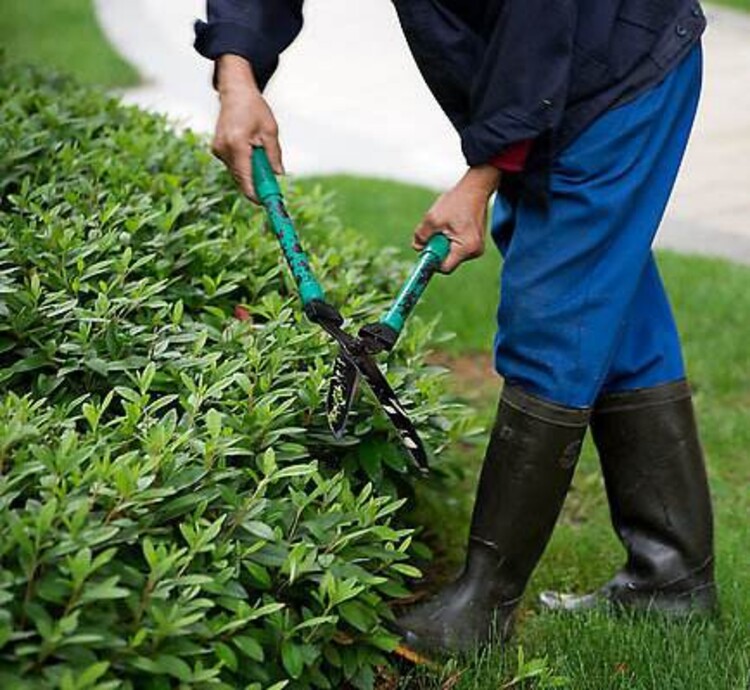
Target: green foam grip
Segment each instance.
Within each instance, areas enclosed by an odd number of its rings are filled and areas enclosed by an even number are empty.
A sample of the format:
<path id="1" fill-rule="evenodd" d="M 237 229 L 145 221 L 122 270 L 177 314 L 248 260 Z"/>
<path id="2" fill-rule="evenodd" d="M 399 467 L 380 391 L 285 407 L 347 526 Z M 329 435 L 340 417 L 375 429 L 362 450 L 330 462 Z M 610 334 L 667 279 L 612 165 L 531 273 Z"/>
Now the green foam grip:
<path id="1" fill-rule="evenodd" d="M 315 300 L 324 301 L 324 292 L 311 270 L 308 258 L 304 251 L 291 219 L 286 209 L 280 187 L 264 149 L 256 146 L 252 153 L 252 170 L 253 182 L 257 196 L 265 209 L 270 227 L 276 236 L 298 287 L 299 293 L 304 306 Z"/>
<path id="2" fill-rule="evenodd" d="M 423 294 L 430 280 L 450 253 L 450 241 L 444 234 L 439 233 L 432 236 L 423 250 L 415 266 L 386 314 L 381 318 L 380 323 L 392 329 L 397 336 L 401 333 L 408 317 Z"/>

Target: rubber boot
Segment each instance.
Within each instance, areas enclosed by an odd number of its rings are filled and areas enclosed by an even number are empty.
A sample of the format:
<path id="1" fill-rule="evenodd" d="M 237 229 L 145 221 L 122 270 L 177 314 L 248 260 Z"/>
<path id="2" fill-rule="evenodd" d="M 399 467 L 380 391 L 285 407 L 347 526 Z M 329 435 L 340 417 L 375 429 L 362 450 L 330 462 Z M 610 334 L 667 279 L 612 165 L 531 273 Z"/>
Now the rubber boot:
<path id="1" fill-rule="evenodd" d="M 599 452 L 614 529 L 627 552 L 627 562 L 608 584 L 595 593 L 579 596 L 547 592 L 540 597 L 543 607 L 556 610 L 580 611 L 606 604 L 619 608 L 656 611 L 678 616 L 694 613 L 713 613 L 717 606 L 714 572 L 712 509 L 703 456 L 698 436 L 689 387 L 685 380 L 658 387 L 608 395 L 596 403 L 591 423 L 594 441 Z"/>
<path id="2" fill-rule="evenodd" d="M 494 640 L 503 641 L 510 634 L 513 614 L 529 578 L 549 539 L 570 485 L 588 423 L 589 411 L 566 408 L 541 401 L 517 389 L 505 386 L 481 474 L 471 526 L 466 562 L 461 576 L 430 601 L 414 608 L 395 622 L 405 644 L 414 650 L 452 654 L 467 651 Z"/>

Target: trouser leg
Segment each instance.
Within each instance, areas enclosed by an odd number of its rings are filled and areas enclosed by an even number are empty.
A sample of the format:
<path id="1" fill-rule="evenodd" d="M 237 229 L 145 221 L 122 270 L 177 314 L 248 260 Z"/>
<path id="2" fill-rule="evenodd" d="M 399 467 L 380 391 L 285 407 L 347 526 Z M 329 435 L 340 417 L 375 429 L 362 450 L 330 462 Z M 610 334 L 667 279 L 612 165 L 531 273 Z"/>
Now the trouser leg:
<path id="1" fill-rule="evenodd" d="M 631 608 L 648 608 L 671 613 L 706 612 L 716 608 L 713 568 L 712 510 L 704 463 L 674 320 L 653 256 L 648 252 L 629 304 L 615 296 L 609 301 L 618 307 L 609 319 L 609 355 L 595 361 L 599 374 L 605 373 L 598 388 L 591 387 L 591 378 L 583 383 L 586 390 L 575 393 L 579 400 L 589 400 L 593 389 L 596 397 L 591 426 L 601 461 L 615 531 L 626 549 L 628 562 L 600 592 L 579 597 L 548 592 L 542 595 L 542 603 L 549 608 L 571 610 L 589 608 L 602 600 Z M 668 176 L 660 175 L 661 183 L 645 186 L 654 201 L 668 197 Z M 688 59 L 673 77 L 676 85 L 689 83 L 690 70 L 695 68 Z M 615 237 L 611 244 L 625 255 L 646 245 L 628 244 Z M 676 175 L 680 157 L 672 142 L 664 151 L 672 150 L 672 169 Z M 670 157 L 664 154 L 654 165 L 665 169 Z M 685 121 L 686 112 L 676 114 L 677 121 Z M 629 295 L 629 284 L 619 294 Z M 671 120 L 667 109 L 663 115 L 665 121 Z M 611 296 L 619 287 L 610 284 Z M 641 215 L 636 208 L 633 219 Z"/>
<path id="2" fill-rule="evenodd" d="M 552 168 L 550 203 L 545 207 L 523 201 L 513 204 L 502 198 L 497 205 L 493 235 L 505 257 L 495 347 L 496 368 L 507 382 L 547 401 L 581 409 L 592 405 L 607 381 L 641 283 L 655 285 L 651 245 L 668 201 L 682 159 L 697 106 L 702 58 L 697 49 L 660 85 L 629 104 L 606 113 L 560 156 Z M 654 312 L 663 322 L 662 332 L 674 334 L 668 307 Z M 665 343 L 655 338 L 636 343 L 639 354 L 649 347 L 662 348 Z"/>
<path id="3" fill-rule="evenodd" d="M 679 336 L 667 295 L 661 280 L 655 258 L 651 255 L 642 274 L 635 296 L 623 320 L 621 334 L 600 395 L 614 392 L 649 388 L 686 378 Z"/>

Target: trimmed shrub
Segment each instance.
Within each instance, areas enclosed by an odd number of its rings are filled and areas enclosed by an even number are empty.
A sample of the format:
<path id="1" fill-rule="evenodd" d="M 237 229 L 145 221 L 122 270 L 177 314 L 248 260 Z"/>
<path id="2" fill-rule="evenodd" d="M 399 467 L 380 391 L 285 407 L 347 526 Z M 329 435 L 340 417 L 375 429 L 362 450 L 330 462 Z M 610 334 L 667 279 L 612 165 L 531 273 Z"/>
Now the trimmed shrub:
<path id="1" fill-rule="evenodd" d="M 406 580 L 420 574 L 409 562 L 415 548 L 400 510 L 414 480 L 389 424 L 366 395 L 358 401 L 347 439 L 337 443 L 325 428 L 324 395 L 335 347 L 301 315 L 293 285 L 260 212 L 241 200 L 224 172 L 194 135 L 174 136 L 163 121 L 63 79 L 4 65 L 0 77 L 0 555 L 0 687 L 83 689 L 244 688 L 373 687 L 375 670 L 396 642 L 386 628 L 389 600 L 407 594 Z M 290 192 L 290 205 L 313 257 L 313 267 L 347 316 L 361 324 L 378 316 L 405 271 L 389 254 L 375 255 L 360 238 L 342 229 L 322 196 Z M 435 453 L 470 433 L 471 416 L 444 396 L 441 371 L 424 364 L 432 327 L 416 319 L 388 363 L 388 375 Z"/>

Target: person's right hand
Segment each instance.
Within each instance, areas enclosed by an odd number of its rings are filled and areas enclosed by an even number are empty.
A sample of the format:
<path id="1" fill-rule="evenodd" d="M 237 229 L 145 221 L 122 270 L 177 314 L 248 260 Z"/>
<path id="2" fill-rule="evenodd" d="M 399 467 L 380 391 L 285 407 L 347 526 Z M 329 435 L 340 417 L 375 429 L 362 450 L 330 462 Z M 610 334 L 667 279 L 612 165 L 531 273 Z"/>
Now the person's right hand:
<path id="1" fill-rule="evenodd" d="M 281 150 L 278 139 L 278 126 L 272 111 L 259 90 L 250 65 L 245 59 L 234 55 L 224 55 L 217 60 L 218 80 L 217 85 L 221 104 L 212 144 L 212 152 L 224 162 L 244 194 L 253 202 L 258 203 L 252 179 L 251 164 L 252 147 L 265 147 L 271 166 L 276 174 L 284 174 Z"/>

